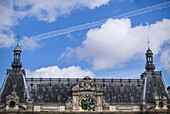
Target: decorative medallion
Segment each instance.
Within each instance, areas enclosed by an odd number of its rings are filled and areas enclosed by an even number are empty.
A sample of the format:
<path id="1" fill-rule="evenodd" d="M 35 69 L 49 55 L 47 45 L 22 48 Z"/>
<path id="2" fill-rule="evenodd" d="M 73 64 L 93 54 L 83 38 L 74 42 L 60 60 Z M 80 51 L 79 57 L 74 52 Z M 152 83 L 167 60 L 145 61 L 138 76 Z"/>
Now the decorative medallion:
<path id="1" fill-rule="evenodd" d="M 93 98 L 91 97 L 93 96 L 87 96 L 83 97 L 80 101 L 80 111 L 95 111 L 95 102 Z"/>
<path id="2" fill-rule="evenodd" d="M 13 101 L 12 100 L 9 104 L 10 107 L 13 108 L 15 107 L 16 103 Z"/>
<path id="3" fill-rule="evenodd" d="M 164 105 L 163 102 L 159 102 L 159 106 L 161 109 Z"/>

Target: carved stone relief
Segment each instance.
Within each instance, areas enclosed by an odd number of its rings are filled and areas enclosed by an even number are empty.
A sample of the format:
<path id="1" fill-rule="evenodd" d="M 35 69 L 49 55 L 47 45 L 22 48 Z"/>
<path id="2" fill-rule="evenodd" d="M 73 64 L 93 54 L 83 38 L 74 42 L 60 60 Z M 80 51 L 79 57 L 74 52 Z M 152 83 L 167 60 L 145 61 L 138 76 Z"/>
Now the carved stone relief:
<path id="1" fill-rule="evenodd" d="M 155 110 L 164 111 L 162 110 L 167 110 L 168 109 L 167 106 L 167 98 L 164 96 L 156 96 L 155 99 Z"/>
<path id="2" fill-rule="evenodd" d="M 73 110 L 74 111 L 100 111 L 102 110 L 103 98 L 102 99 L 103 95 L 103 89 L 99 87 L 96 83 L 92 82 L 90 77 L 88 76 L 86 76 L 79 84 L 74 87 L 73 86 L 72 93 L 72 98 L 74 98 L 70 101 L 67 101 L 66 104 L 66 110 L 67 110 L 71 109 L 71 105 Z"/>

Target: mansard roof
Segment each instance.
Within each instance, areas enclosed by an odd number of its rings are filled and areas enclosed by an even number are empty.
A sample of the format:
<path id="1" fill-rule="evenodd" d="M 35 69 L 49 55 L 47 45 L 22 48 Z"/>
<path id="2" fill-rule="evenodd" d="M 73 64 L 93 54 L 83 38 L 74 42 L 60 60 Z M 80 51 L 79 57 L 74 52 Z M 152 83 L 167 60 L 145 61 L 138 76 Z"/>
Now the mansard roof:
<path id="1" fill-rule="evenodd" d="M 37 104 L 46 103 L 51 103 L 64 104 L 67 100 L 71 100 L 72 98 L 72 91 L 73 87 L 77 87 L 75 86 L 82 83 L 81 82 L 84 80 L 81 78 L 28 78 L 26 79 L 28 86 L 28 90 L 29 88 L 30 95 L 33 100 L 34 103 L 39 103 Z M 107 102 L 111 104 L 118 103 L 138 103 L 142 102 L 143 91 L 144 81 L 143 79 L 94 79 L 96 78 L 90 80 L 92 80 L 92 83 L 94 83 L 100 88 L 103 90 L 103 97 L 105 100 Z"/>

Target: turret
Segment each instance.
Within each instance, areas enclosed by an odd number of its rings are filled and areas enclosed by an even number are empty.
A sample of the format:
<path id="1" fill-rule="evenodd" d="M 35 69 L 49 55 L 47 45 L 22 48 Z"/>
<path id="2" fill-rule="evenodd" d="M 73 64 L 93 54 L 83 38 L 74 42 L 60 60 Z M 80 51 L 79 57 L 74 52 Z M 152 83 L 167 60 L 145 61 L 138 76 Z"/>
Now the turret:
<path id="1" fill-rule="evenodd" d="M 24 69 L 21 69 L 22 65 L 20 57 L 21 57 L 21 52 L 22 52 L 18 44 L 17 45 L 13 51 L 14 53 L 14 57 L 13 61 L 11 65 L 12 69 L 7 69 L 7 75 L 6 73 L 5 79 L 3 83 L 2 88 L 0 92 L 0 102 L 5 103 L 7 105 L 11 106 L 15 109 L 17 109 L 18 102 L 19 103 L 26 103 L 30 97 L 26 81 L 26 77 L 25 74 L 26 74 Z M 15 100 L 12 99 L 14 96 Z M 12 101 L 12 105 L 11 103 L 10 101 Z M 14 108 L 15 107 L 17 108 Z"/>
<path id="2" fill-rule="evenodd" d="M 22 66 L 22 62 L 20 61 L 21 53 L 22 52 L 18 44 L 17 45 L 13 51 L 14 53 L 14 59 L 11 65 L 12 68 L 15 69 L 20 69 Z"/>
<path id="3" fill-rule="evenodd" d="M 145 66 L 146 71 L 154 71 L 155 70 L 155 66 L 153 62 L 153 54 L 150 48 L 149 48 L 149 46 L 148 46 L 148 48 L 145 55 L 146 55 L 146 65 Z M 149 43 L 149 42 L 148 42 Z M 149 44 L 148 45 L 149 45 Z"/>

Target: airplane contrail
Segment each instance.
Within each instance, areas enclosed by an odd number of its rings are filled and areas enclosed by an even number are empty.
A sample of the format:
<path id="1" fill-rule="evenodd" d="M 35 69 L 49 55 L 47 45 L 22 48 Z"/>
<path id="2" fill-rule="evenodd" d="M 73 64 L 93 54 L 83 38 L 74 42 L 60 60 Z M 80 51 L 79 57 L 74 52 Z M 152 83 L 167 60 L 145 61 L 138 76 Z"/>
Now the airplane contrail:
<path id="1" fill-rule="evenodd" d="M 68 28 L 54 31 L 46 33 L 45 33 L 32 37 L 34 40 L 38 41 L 50 38 L 57 36 L 58 36 L 69 33 L 77 31 L 86 29 L 98 26 L 103 24 L 110 18 L 108 18 L 101 20 L 97 21 L 84 24 L 80 25 L 73 26 Z M 135 16 L 143 14 L 154 11 L 164 9 L 170 7 L 170 1 L 168 2 L 161 3 L 156 5 L 143 8 L 133 11 L 128 12 L 117 16 L 109 17 L 114 19 L 119 18 L 126 18 Z"/>

